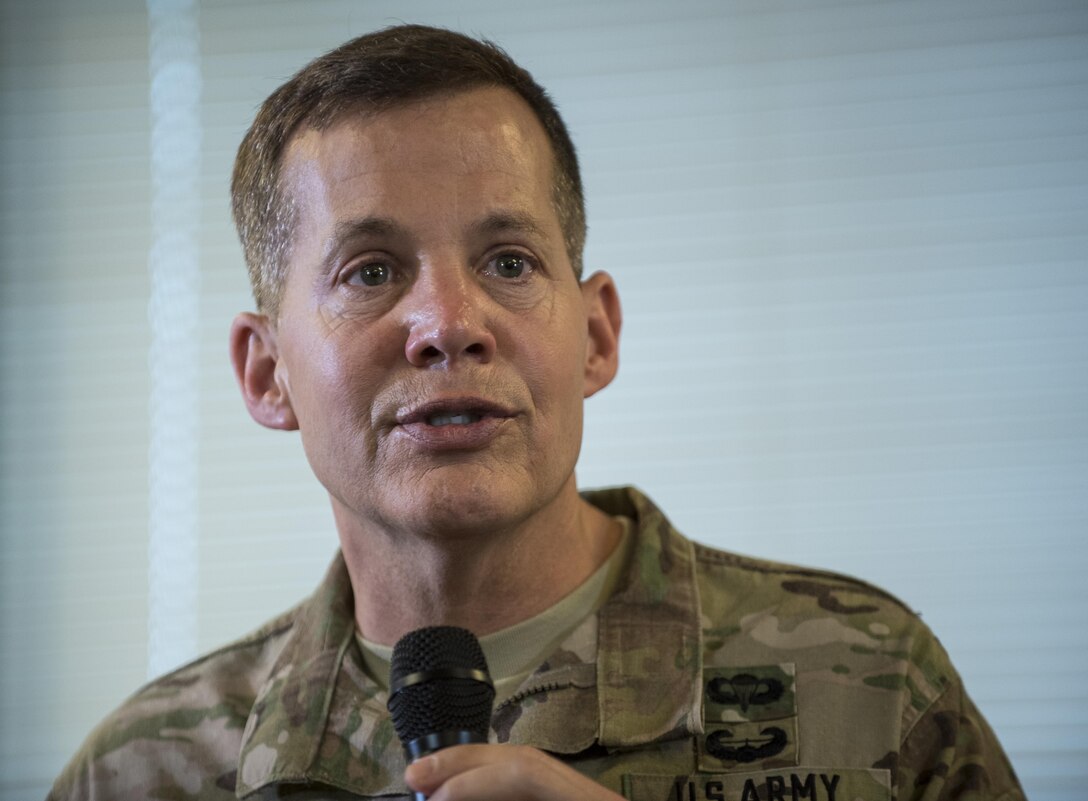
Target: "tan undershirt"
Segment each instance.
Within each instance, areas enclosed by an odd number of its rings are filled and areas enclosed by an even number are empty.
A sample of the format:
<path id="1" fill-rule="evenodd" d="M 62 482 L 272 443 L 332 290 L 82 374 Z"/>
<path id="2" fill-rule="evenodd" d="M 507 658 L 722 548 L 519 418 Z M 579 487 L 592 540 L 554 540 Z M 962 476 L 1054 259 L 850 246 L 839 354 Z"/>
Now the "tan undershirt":
<path id="1" fill-rule="evenodd" d="M 588 615 L 595 613 L 612 594 L 618 581 L 633 538 L 631 534 L 632 523 L 629 518 L 616 515 L 615 519 L 621 526 L 621 539 L 607 560 L 587 579 L 569 594 L 547 609 L 528 619 L 479 639 L 496 689 L 496 704 L 510 697 L 522 683 Z M 366 672 L 382 689 L 387 689 L 392 647 L 370 642 L 356 632 Z"/>

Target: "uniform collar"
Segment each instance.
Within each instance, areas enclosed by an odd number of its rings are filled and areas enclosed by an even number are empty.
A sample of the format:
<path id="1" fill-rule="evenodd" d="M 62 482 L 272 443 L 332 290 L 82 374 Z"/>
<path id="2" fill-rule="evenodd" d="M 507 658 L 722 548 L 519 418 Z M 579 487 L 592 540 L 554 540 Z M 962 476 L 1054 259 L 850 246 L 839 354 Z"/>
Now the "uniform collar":
<path id="1" fill-rule="evenodd" d="M 354 640 L 354 598 L 345 562 L 339 553 L 315 593 L 299 609 L 287 643 L 269 670 L 268 677 L 258 693 L 243 733 L 235 792 L 240 799 L 272 784 L 321 784 L 351 790 L 380 786 L 394 792 L 407 793 L 399 772 L 392 776 L 374 761 L 352 753 L 352 744 L 364 735 L 362 722 L 368 722 L 370 744 L 396 739 L 386 711 L 384 694 L 365 676 Z"/>
<path id="2" fill-rule="evenodd" d="M 691 543 L 680 535 L 647 497 L 630 487 L 588 492 L 583 497 L 609 514 L 627 516 L 635 520 L 636 544 L 623 584 L 599 613 L 597 676 L 599 743 L 606 747 L 629 747 L 698 733 L 702 729 L 701 696 L 701 629 L 693 549 Z"/>
<path id="3" fill-rule="evenodd" d="M 635 544 L 616 591 L 595 617 L 590 617 L 524 684 L 512 701 L 495 713 L 493 739 L 532 745 L 557 753 L 576 753 L 595 744 L 608 748 L 627 748 L 697 734 L 701 729 L 701 631 L 692 547 L 645 496 L 631 488 L 587 492 L 583 497 L 610 515 L 624 515 L 635 520 Z M 365 795 L 408 794 L 402 779 L 404 759 L 385 706 L 387 695 L 366 676 L 354 637 L 354 599 L 345 563 L 339 554 L 315 594 L 299 608 L 289 640 L 272 665 L 252 709 L 242 738 L 236 792 L 241 799 L 271 784 L 323 784 Z M 535 703 L 519 703 L 533 696 Z"/>

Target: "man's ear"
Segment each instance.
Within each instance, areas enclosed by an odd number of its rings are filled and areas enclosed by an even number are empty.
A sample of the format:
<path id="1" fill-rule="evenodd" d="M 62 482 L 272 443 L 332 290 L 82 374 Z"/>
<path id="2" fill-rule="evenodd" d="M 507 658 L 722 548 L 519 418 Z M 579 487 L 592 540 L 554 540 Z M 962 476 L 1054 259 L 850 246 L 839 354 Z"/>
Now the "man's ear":
<path id="1" fill-rule="evenodd" d="M 588 335 L 585 365 L 584 397 L 588 398 L 611 382 L 618 371 L 618 349 L 622 315 L 617 291 L 611 276 L 604 272 L 596 272 L 581 284 L 588 326 Z"/>
<path id="2" fill-rule="evenodd" d="M 237 382 L 250 415 L 257 422 L 269 428 L 283 430 L 297 430 L 299 426 L 291 404 L 286 373 L 279 362 L 275 330 L 267 316 L 247 312 L 238 314 L 232 324 L 230 334 L 230 355 Z"/>

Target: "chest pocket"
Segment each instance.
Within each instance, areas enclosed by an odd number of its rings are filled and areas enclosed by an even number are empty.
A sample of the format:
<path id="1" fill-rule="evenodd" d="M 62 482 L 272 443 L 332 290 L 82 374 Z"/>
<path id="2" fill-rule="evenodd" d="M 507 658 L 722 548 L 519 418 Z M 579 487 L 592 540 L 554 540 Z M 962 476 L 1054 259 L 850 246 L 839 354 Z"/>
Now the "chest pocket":
<path id="1" fill-rule="evenodd" d="M 736 668 L 705 668 L 703 672 L 703 720 L 705 733 L 698 741 L 698 770 L 708 772 L 717 772 L 798 765 L 798 731 L 795 671 L 793 663 L 782 664 Z"/>

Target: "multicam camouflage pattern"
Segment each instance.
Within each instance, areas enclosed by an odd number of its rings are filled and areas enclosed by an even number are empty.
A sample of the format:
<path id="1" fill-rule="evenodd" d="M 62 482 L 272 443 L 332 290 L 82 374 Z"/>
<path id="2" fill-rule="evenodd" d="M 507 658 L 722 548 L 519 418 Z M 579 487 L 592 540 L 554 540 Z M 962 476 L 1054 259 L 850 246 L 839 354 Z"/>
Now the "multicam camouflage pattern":
<path id="1" fill-rule="evenodd" d="M 597 615 L 589 617 L 494 715 L 492 736 L 496 742 L 528 744 L 550 752 L 633 801 L 837 801 L 905 799 L 1023 799 L 1021 789 L 993 734 L 966 695 L 944 651 L 919 619 L 883 592 L 853 579 L 719 552 L 684 540 L 646 498 L 632 490 L 616 489 L 586 494 L 596 506 L 636 520 L 636 547 L 615 594 Z M 146 686 L 100 726 L 55 784 L 50 799 L 296 799 L 405 798 L 404 759 L 385 708 L 386 697 L 364 673 L 354 637 L 353 598 L 345 567 L 339 558 L 312 599 L 252 635 Z"/>

